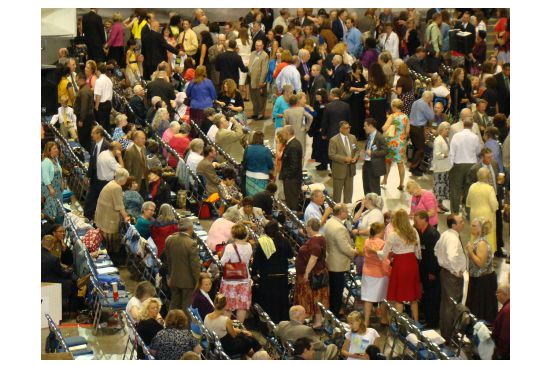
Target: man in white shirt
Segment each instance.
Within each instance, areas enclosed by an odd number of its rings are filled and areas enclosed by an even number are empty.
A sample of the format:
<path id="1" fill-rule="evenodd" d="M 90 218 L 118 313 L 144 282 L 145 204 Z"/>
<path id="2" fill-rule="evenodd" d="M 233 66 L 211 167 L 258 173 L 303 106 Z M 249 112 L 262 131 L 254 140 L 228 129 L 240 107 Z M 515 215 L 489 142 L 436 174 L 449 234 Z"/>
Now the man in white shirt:
<path id="1" fill-rule="evenodd" d="M 463 108 L 460 113 L 460 118 L 459 122 L 452 124 L 449 133 L 449 139 L 450 143 L 455 134 L 462 131 L 464 128 L 463 124 L 463 120 L 471 116 L 474 122 L 474 117 L 472 111 L 468 108 Z M 481 146 L 483 146 L 483 142 L 480 127 L 475 121 L 472 126 L 471 131 L 478 136 L 479 140 Z"/>
<path id="2" fill-rule="evenodd" d="M 385 23 L 385 33 L 382 33 L 379 37 L 379 45 L 382 51 L 390 51 L 393 61 L 399 58 L 399 39 L 397 33 L 393 32 L 393 28 L 392 23 Z"/>
<path id="3" fill-rule="evenodd" d="M 311 218 L 316 218 L 320 221 L 321 225 L 320 233 L 323 234 L 325 229 L 323 227 L 332 211 L 331 207 L 327 205 L 326 209 L 323 208 L 325 199 L 323 192 L 320 190 L 313 190 L 311 194 L 311 201 L 306 208 L 304 214 L 304 220 L 306 224 Z"/>
<path id="4" fill-rule="evenodd" d="M 440 325 L 441 335 L 446 339 L 451 338 L 454 325 L 454 320 L 455 306 L 451 300 L 452 297 L 458 304 L 462 301 L 464 280 L 462 275 L 468 269 L 468 259 L 460 237 L 460 233 L 464 227 L 464 221 L 461 216 L 450 214 L 447 218 L 448 231 L 443 232 L 435 247 L 434 252 L 437 258 L 440 269 L 441 294 L 440 315 Z"/>
<path id="5" fill-rule="evenodd" d="M 94 105 L 96 121 L 107 131 L 111 131 L 110 122 L 110 113 L 112 108 L 113 84 L 111 80 L 106 75 L 107 68 L 105 62 L 98 65 L 96 73 L 97 79 L 94 86 L 94 95 L 95 105 Z"/>
<path id="6" fill-rule="evenodd" d="M 100 153 L 97 160 L 97 176 L 99 180 L 108 182 L 114 180 L 115 171 L 119 168 L 124 166 L 122 155 L 122 145 L 118 142 L 111 142 L 108 149 Z"/>
<path id="7" fill-rule="evenodd" d="M 468 189 L 465 182 L 466 177 L 473 164 L 477 163 L 480 149 L 479 137 L 470 130 L 474 124 L 472 115 L 463 119 L 464 130 L 455 134 L 451 140 L 448 160 L 451 167 L 449 174 L 450 204 L 450 208 L 453 213 L 458 214 L 460 210 L 461 196 L 461 192 L 463 197 L 463 201 L 466 201 L 466 197 Z"/>
<path id="8" fill-rule="evenodd" d="M 78 140 L 78 136 L 75 127 L 77 122 L 77 118 L 72 108 L 68 104 L 68 96 L 61 96 L 61 107 L 58 108 L 58 113 L 52 117 L 51 124 L 53 125 L 59 122 L 59 129 L 62 135 L 66 138 L 71 138 L 74 140 Z"/>
<path id="9" fill-rule="evenodd" d="M 283 32 L 284 34 L 287 30 L 288 26 L 288 19 L 290 15 L 289 9 L 284 8 L 280 10 L 280 14 L 274 21 L 272 25 L 272 29 L 275 29 L 277 25 L 281 25 L 283 28 Z"/>

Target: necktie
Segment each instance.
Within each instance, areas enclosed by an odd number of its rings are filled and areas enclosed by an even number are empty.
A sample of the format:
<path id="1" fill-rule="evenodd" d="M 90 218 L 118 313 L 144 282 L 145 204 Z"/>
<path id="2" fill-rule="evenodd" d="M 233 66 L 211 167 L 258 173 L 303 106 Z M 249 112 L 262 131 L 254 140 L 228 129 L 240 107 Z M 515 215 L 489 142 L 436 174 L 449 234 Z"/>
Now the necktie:
<path id="1" fill-rule="evenodd" d="M 346 150 L 347 155 L 350 157 L 351 155 L 351 150 L 348 138 L 349 137 L 345 136 L 343 137 Z"/>
<path id="2" fill-rule="evenodd" d="M 490 185 L 492 185 L 495 191 L 496 194 L 497 192 L 497 188 L 495 178 L 494 171 L 491 164 L 490 165 L 489 163 L 488 168 L 490 172 Z"/>
<path id="3" fill-rule="evenodd" d="M 66 108 L 63 108 L 63 118 L 64 126 L 66 127 L 68 123 L 67 122 L 67 112 Z"/>

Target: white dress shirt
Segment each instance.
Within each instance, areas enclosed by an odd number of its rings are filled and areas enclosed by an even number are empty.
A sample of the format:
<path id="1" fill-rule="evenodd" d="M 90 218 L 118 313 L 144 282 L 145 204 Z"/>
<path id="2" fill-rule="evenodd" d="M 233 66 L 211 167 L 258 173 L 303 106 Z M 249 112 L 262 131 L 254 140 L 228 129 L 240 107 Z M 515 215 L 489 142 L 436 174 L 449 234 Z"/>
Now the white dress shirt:
<path id="1" fill-rule="evenodd" d="M 452 139 L 450 144 L 449 159 L 449 166 L 453 166 L 453 164 L 475 164 L 478 160 L 478 155 L 480 152 L 480 145 L 478 137 L 473 132 L 468 129 L 464 129 L 464 130 L 455 134 Z"/>
<path id="2" fill-rule="evenodd" d="M 97 161 L 97 176 L 99 180 L 106 181 L 110 181 L 114 179 L 115 171 L 121 167 L 110 150 L 105 150 L 99 154 Z"/>
<path id="3" fill-rule="evenodd" d="M 434 252 L 438 260 L 439 266 L 449 271 L 456 276 L 460 277 L 463 272 L 467 270 L 468 262 L 464 248 L 458 232 L 452 229 L 449 229 L 442 233 L 438 241 L 435 246 Z"/>
<path id="4" fill-rule="evenodd" d="M 70 126 L 75 126 L 76 122 L 77 122 L 77 118 L 72 108 L 68 106 L 64 109 L 62 106 L 58 108 L 58 114 L 54 115 L 51 120 L 50 124 L 55 125 L 58 121 L 62 126 L 65 122 L 64 117 L 64 115 L 66 111 L 67 125 Z"/>
<path id="5" fill-rule="evenodd" d="M 465 129 L 462 121 L 459 121 L 459 122 L 452 124 L 449 131 L 449 136 L 448 134 L 449 141 L 451 141 L 454 135 L 459 132 L 463 131 Z M 471 130 L 478 138 L 480 142 L 480 145 L 483 146 L 483 142 L 480 129 L 478 124 L 474 122 Z"/>
<path id="6" fill-rule="evenodd" d="M 387 37 L 387 33 L 382 33 L 379 37 L 379 43 L 381 50 L 385 51 L 386 50 L 390 52 L 392 56 L 393 61 L 399 58 L 399 39 L 397 34 L 393 31 Z"/>
<path id="7" fill-rule="evenodd" d="M 113 85 L 111 80 L 105 75 L 101 74 L 95 82 L 94 91 L 94 95 L 100 95 L 100 103 L 112 100 L 113 92 Z"/>

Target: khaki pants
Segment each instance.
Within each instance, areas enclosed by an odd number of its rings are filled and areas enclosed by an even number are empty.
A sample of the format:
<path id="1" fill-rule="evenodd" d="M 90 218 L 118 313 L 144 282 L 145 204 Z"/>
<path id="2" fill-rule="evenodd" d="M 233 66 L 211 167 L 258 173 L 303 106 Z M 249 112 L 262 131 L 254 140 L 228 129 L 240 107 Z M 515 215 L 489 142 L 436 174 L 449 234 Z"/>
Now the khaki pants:
<path id="1" fill-rule="evenodd" d="M 189 321 L 190 317 L 187 309 L 192 303 L 192 295 L 195 289 L 189 288 L 184 288 L 170 287 L 171 293 L 171 299 L 170 303 L 169 310 L 178 309 L 182 309 L 185 313 Z"/>
<path id="2" fill-rule="evenodd" d="M 440 272 L 441 295 L 440 312 L 439 322 L 441 334 L 449 343 L 449 340 L 453 334 L 455 317 L 454 319 L 455 309 L 455 305 L 450 298 L 453 298 L 455 301 L 460 302 L 463 296 L 463 291 L 464 279 L 457 277 L 445 269 L 442 268 Z"/>
<path id="3" fill-rule="evenodd" d="M 333 198 L 336 203 L 341 202 L 341 196 L 343 191 L 343 203 L 348 204 L 352 203 L 353 189 L 353 176 L 348 176 L 343 179 L 338 179 L 334 177 L 333 182 Z"/>
<path id="4" fill-rule="evenodd" d="M 265 92 L 262 96 L 260 93 L 261 88 L 255 88 L 257 89 L 250 88 L 250 97 L 253 107 L 253 113 L 251 114 L 258 116 L 263 116 L 265 112 L 265 108 L 267 99 Z"/>

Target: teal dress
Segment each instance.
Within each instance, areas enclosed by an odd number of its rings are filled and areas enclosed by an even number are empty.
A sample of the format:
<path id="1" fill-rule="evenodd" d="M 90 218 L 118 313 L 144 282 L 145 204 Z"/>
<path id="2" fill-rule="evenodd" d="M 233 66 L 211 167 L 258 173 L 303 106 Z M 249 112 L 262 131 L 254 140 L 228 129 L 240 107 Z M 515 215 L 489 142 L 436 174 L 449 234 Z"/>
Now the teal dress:
<path id="1" fill-rule="evenodd" d="M 406 159 L 406 153 L 407 139 L 408 137 L 405 132 L 408 124 L 409 124 L 409 119 L 406 114 L 398 113 L 393 116 L 393 121 L 392 123 L 395 127 L 395 137 L 385 137 L 387 144 L 388 148 L 388 152 L 386 157 L 387 163 L 395 163 L 404 162 Z"/>
<path id="2" fill-rule="evenodd" d="M 57 221 L 63 216 L 63 211 L 62 213 L 61 208 L 58 203 L 57 205 L 56 198 L 62 203 L 63 198 L 62 195 L 62 172 L 60 164 L 57 160 L 53 161 L 46 157 L 42 162 L 41 194 L 45 197 L 44 213 L 53 219 Z M 50 182 L 55 191 L 55 196 L 51 197 L 47 186 Z M 52 176 L 43 170 L 48 170 L 47 167 L 49 163 L 53 166 L 53 176 Z"/>

